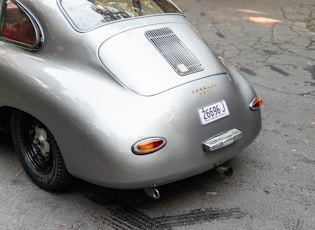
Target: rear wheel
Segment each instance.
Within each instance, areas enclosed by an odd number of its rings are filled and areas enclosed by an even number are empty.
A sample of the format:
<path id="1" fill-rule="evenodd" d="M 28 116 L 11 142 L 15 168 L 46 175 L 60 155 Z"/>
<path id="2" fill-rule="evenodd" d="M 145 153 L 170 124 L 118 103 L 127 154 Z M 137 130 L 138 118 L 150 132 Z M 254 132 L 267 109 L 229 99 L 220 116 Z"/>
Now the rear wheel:
<path id="1" fill-rule="evenodd" d="M 51 191 L 63 188 L 70 183 L 72 177 L 68 172 L 58 146 L 53 136 L 46 126 L 35 118 L 28 114 L 20 111 L 15 111 L 12 116 L 11 121 L 11 130 L 13 143 L 19 159 L 24 169 L 33 182 L 41 188 L 47 190 Z"/>

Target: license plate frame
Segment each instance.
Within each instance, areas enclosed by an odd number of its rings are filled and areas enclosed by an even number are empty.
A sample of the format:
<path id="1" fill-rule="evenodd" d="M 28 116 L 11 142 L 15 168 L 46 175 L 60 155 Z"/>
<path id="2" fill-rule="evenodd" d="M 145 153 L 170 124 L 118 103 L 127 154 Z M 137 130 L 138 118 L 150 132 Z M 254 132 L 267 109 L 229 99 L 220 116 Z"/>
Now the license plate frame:
<path id="1" fill-rule="evenodd" d="M 214 122 L 225 117 L 229 116 L 230 114 L 227 104 L 225 100 L 221 100 L 216 102 L 202 107 L 198 109 L 199 118 L 202 125 L 206 125 L 210 123 Z"/>

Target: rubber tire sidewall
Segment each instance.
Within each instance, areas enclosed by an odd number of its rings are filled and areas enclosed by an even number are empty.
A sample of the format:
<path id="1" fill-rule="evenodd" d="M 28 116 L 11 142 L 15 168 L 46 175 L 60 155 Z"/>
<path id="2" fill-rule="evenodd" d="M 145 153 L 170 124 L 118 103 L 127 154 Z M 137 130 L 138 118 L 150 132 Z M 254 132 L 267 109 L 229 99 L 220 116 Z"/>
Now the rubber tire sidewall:
<path id="1" fill-rule="evenodd" d="M 27 155 L 23 135 L 24 131 L 24 127 L 23 123 L 25 119 L 32 117 L 32 116 L 26 113 L 20 111 L 16 111 L 12 113 L 11 122 L 11 129 L 13 144 L 19 160 L 21 163 L 25 171 L 33 182 L 42 189 L 50 191 L 54 191 L 63 188 L 69 184 L 72 178 L 71 177 L 67 170 L 59 148 L 53 136 L 46 126 L 42 123 L 36 119 L 36 121 L 44 127 L 47 132 L 49 138 L 50 146 L 50 151 L 52 155 L 53 163 L 52 168 L 48 174 L 42 174 L 37 170 L 33 167 Z"/>

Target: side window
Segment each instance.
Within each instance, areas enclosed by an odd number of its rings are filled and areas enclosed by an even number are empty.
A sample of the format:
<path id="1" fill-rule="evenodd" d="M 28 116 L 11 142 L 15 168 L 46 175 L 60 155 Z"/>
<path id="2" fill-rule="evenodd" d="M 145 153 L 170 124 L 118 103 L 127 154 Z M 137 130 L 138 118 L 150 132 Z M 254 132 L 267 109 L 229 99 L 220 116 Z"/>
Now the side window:
<path id="1" fill-rule="evenodd" d="M 4 10 L 4 17 L 1 34 L 2 38 L 3 38 L 10 41 L 21 44 L 25 46 L 33 47 L 37 41 L 36 37 L 36 33 L 31 21 L 30 20 L 26 14 L 15 4 L 9 1 L 6 1 L 6 6 Z"/>

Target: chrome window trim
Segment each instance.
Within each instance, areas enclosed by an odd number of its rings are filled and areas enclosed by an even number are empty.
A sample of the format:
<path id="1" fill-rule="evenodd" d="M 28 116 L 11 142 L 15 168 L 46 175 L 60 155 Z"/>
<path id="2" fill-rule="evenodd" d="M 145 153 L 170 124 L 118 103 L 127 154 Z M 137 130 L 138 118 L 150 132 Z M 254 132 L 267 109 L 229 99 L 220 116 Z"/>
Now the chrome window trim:
<path id="1" fill-rule="evenodd" d="M 35 19 L 34 15 L 30 13 L 24 5 L 19 2 L 21 1 L 11 0 L 11 3 L 15 4 L 24 12 L 31 22 L 34 29 L 36 38 L 36 42 L 32 45 L 28 45 L 17 42 L 13 40 L 7 39 L 1 36 L 2 30 L 3 28 L 5 7 L 6 6 L 5 1 L 7 0 L 2 0 L 1 4 L 1 13 L 0 18 L 1 22 L 0 41 L 2 41 L 24 49 L 27 50 L 33 51 L 37 51 L 41 47 L 44 42 L 44 34 L 42 33 L 42 29 L 39 24 L 37 20 Z M 3 10 L 2 8 L 3 6 L 4 8 Z"/>

